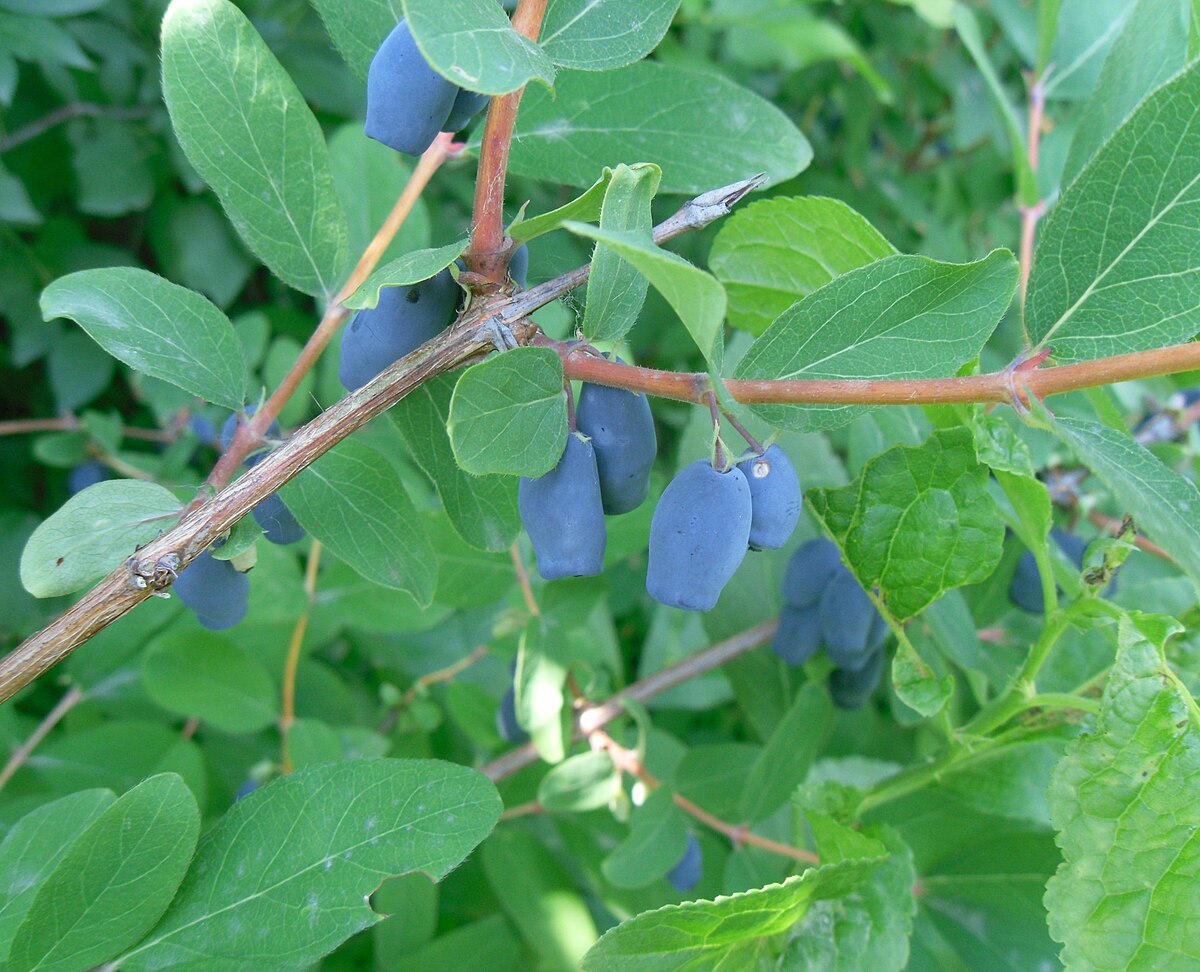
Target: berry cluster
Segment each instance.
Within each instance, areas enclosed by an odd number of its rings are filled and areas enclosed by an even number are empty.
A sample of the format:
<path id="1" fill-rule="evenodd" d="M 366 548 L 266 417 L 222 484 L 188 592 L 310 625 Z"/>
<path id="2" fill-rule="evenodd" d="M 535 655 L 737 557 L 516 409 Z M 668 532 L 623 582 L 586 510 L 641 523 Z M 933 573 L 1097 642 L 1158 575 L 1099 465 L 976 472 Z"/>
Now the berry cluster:
<path id="1" fill-rule="evenodd" d="M 834 704 L 846 709 L 858 708 L 868 700 L 878 686 L 886 657 L 884 647 L 888 632 L 887 624 L 854 576 L 843 564 L 837 544 L 823 538 L 808 541 L 794 553 L 788 564 L 782 588 L 784 606 L 772 648 L 782 659 L 794 666 L 802 665 L 822 649 L 835 667 L 829 677 L 829 688 Z"/>
<path id="2" fill-rule="evenodd" d="M 368 136 L 400 152 L 412 155 L 421 155 L 442 131 L 458 132 L 489 103 L 489 96 L 462 89 L 437 73 L 429 64 L 419 49 L 406 22 L 403 18 L 378 49 L 370 65 L 368 76 L 366 130 Z"/>

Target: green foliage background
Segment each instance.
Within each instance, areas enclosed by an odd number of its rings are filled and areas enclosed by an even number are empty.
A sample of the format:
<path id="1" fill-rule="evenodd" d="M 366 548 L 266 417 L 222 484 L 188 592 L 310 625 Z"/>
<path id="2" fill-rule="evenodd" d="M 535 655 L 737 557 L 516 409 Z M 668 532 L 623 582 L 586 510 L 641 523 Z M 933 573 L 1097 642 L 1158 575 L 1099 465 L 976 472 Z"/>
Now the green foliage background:
<path id="1" fill-rule="evenodd" d="M 507 548 L 532 561 L 515 509 L 514 478 L 552 468 L 566 438 L 560 362 L 551 350 L 520 349 L 426 384 L 283 489 L 289 506 L 326 548 L 307 588 L 308 545 L 271 547 L 247 525 L 229 546 L 256 548 L 249 619 L 228 632 L 205 632 L 175 600 L 149 599 L 0 710 L 0 763 L 67 697 L 70 710 L 0 787 L 0 969 L 303 968 L 331 970 L 514 969 L 868 969 L 1193 968 L 1200 960 L 1195 870 L 1199 546 L 1196 427 L 1143 449 L 1128 432 L 1196 376 L 1159 377 L 1053 399 L 1026 424 L 1011 409 L 769 405 L 739 413 L 758 434 L 779 434 L 807 490 L 806 514 L 789 550 L 750 555 L 712 613 L 690 616 L 646 597 L 645 545 L 653 500 L 672 474 L 710 449 L 708 411 L 656 399 L 660 452 L 650 503 L 610 522 L 605 576 L 533 585 L 540 616 L 531 617 Z M 529 245 L 531 286 L 598 257 L 592 284 L 534 315 L 551 338 L 583 333 L 642 366 L 755 378 L 928 377 L 999 370 L 1030 346 L 1070 362 L 1186 341 L 1200 330 L 1195 211 L 1200 174 L 1196 8 L 1190 0 L 640 0 L 638 26 L 615 38 L 564 0 L 552 4 L 541 48 L 506 33 L 474 64 L 453 37 L 501 17 L 493 0 L 176 0 L 160 47 L 166 0 L 0 0 L 0 292 L 3 420 L 52 420 L 36 430 L 0 428 L 0 646 L 7 651 L 62 610 L 72 596 L 174 520 L 219 455 L 190 420 L 215 423 L 274 389 L 404 185 L 412 164 L 361 136 L 365 67 L 380 38 L 403 12 L 425 31 L 430 61 L 499 93 L 531 79 L 517 124 L 505 214 Z M 778 614 L 778 585 L 793 546 L 824 532 L 864 584 L 877 586 L 896 639 L 888 683 L 863 710 L 834 710 L 823 687 L 827 662 L 792 671 L 764 646 L 638 705 L 608 728 L 664 786 L 648 796 L 565 734 L 567 670 L 594 702 Z M 373 305 L 380 286 L 423 279 L 461 254 L 471 212 L 479 123 L 465 155 L 442 168 L 352 306 Z M 687 196 L 763 171 L 771 184 L 720 222 L 659 251 L 643 237 Z M 1172 562 L 1112 540 L 1092 546 L 1093 584 L 1046 543 L 1052 522 L 1100 538 L 1089 512 L 1114 521 L 1130 512 Z M 504 752 L 495 709 L 515 676 L 517 712 L 543 759 L 493 786 L 477 770 Z M 334 343 L 280 416 L 293 430 L 342 397 Z M 1026 547 L 1059 588 L 1045 622 L 1011 605 L 1007 586 Z M 821 859 L 815 868 L 708 830 L 667 794 Z M 1014 298 L 1021 210 L 1048 201 L 1024 321 Z M 298 772 L 281 779 L 281 700 L 288 644 L 307 615 L 287 751 Z M 1028 163 L 1023 71 L 1041 77 L 1047 119 L 1036 172 Z M 701 885 L 682 896 L 664 879 L 692 831 L 704 851 Z M 95 460 L 126 481 L 68 500 L 67 471 Z M 1048 472 L 1082 481 L 1069 509 L 1052 508 Z M 477 652 L 482 658 L 444 681 L 421 682 Z M 278 167 L 235 164 L 289 146 Z M 189 30 L 203 11 L 218 11 L 219 30 Z M 1117 593 L 1095 595 L 1120 563 Z M 498 818 L 537 799 L 543 812 Z"/>

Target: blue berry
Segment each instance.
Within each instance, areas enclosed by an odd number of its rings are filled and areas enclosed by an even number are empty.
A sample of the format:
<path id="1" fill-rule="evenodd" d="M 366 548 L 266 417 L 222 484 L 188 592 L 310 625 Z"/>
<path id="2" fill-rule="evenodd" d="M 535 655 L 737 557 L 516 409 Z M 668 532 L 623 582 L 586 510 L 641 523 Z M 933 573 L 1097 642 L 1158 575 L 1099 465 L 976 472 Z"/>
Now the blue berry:
<path id="1" fill-rule="evenodd" d="M 428 63 L 416 43 L 406 22 L 403 18 L 385 40 L 372 59 L 368 74 L 365 132 L 368 136 L 398 151 L 412 155 L 421 155 L 446 126 L 459 92 L 457 86 L 436 72 Z"/>
<path id="2" fill-rule="evenodd" d="M 802 608 L 785 606 L 780 615 L 778 627 L 772 643 L 773 652 L 790 665 L 801 666 L 817 653 L 822 646 L 820 627 L 820 611 L 817 604 Z"/>
<path id="3" fill-rule="evenodd" d="M 461 131 L 475 116 L 487 106 L 490 101 L 490 95 L 459 89 L 448 117 L 442 127 L 443 131 L 454 132 Z"/>
<path id="4" fill-rule="evenodd" d="M 516 744 L 524 743 L 529 740 L 529 735 L 520 725 L 517 719 L 515 707 L 515 694 L 514 687 L 510 684 L 497 709 L 496 722 L 498 732 L 505 741 Z"/>
<path id="5" fill-rule="evenodd" d="M 67 474 L 67 484 L 69 496 L 73 496 L 93 485 L 111 478 L 111 473 L 108 468 L 98 461 L 91 460 L 73 467 Z"/>
<path id="6" fill-rule="evenodd" d="M 750 488 L 753 512 L 749 543 L 752 549 L 775 549 L 784 546 L 794 531 L 801 513 L 801 487 L 793 466 L 786 454 L 778 445 L 772 445 L 761 455 L 745 460 L 737 466 L 746 476 Z"/>
<path id="7" fill-rule="evenodd" d="M 815 538 L 801 545 L 793 554 L 788 563 L 782 588 L 782 592 L 785 603 L 794 607 L 806 607 L 818 603 L 830 580 L 837 571 L 844 570 L 839 549 L 833 542 L 823 538 Z"/>
<path id="8" fill-rule="evenodd" d="M 577 411 L 578 430 L 590 438 L 596 454 L 604 512 L 611 515 L 629 512 L 639 507 L 648 495 L 651 471 L 657 455 L 657 442 L 653 417 L 646 396 L 623 389 L 608 387 L 584 382 L 580 392 Z"/>
<path id="9" fill-rule="evenodd" d="M 865 591 L 849 571 L 843 568 L 829 582 L 820 601 L 820 621 L 822 637 L 828 657 L 840 668 L 858 670 L 866 665 L 870 656 L 869 647 L 873 625 L 879 614 Z"/>
<path id="10" fill-rule="evenodd" d="M 538 478 L 521 477 L 518 489 L 518 503 L 521 519 L 533 545 L 540 576 L 547 580 L 576 576 L 595 576 L 602 572 L 607 537 L 594 450 L 590 442 L 576 434 L 569 434 L 562 457 L 553 470 Z"/>
<path id="11" fill-rule="evenodd" d="M 661 603 L 681 609 L 707 611 L 714 607 L 722 590 L 740 565 L 746 553 L 752 515 L 750 491 L 744 474 L 734 466 L 724 473 L 715 469 L 703 458 L 687 466 L 667 486 L 653 514 L 649 539 L 647 589 L 650 595 Z"/>
<path id="12" fill-rule="evenodd" d="M 669 881 L 678 892 L 685 893 L 692 890 L 700 881 L 703 871 L 703 866 L 701 849 L 698 841 L 694 834 L 689 834 L 686 847 L 683 855 L 677 864 L 668 872 L 667 877 Z"/>
<path id="13" fill-rule="evenodd" d="M 860 708 L 867 702 L 878 688 L 886 659 L 886 653 L 881 648 L 870 654 L 861 668 L 855 670 L 836 668 L 830 673 L 828 685 L 833 703 L 839 708 L 848 710 Z"/>
<path id="14" fill-rule="evenodd" d="M 1027 550 L 1019 558 L 1009 589 L 1009 597 L 1014 605 L 1030 613 L 1041 614 L 1044 609 L 1040 572 L 1032 552 Z M 1050 530 L 1050 537 L 1077 568 L 1082 568 L 1088 544 L 1086 540 L 1058 527 Z M 1105 593 L 1110 594 L 1116 590 L 1116 579 L 1106 588 Z"/>
<path id="15" fill-rule="evenodd" d="M 184 604 L 194 611 L 201 625 L 211 630 L 221 630 L 235 626 L 244 618 L 248 610 L 249 582 L 247 575 L 236 570 L 230 562 L 213 558 L 209 551 L 204 551 L 179 573 L 171 588 Z"/>

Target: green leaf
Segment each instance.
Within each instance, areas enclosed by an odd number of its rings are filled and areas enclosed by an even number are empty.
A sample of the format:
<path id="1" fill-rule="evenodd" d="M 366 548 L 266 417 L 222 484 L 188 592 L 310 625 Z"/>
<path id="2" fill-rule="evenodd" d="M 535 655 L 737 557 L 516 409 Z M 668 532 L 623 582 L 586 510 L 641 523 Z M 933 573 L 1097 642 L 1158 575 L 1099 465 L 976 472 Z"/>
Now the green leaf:
<path id="1" fill-rule="evenodd" d="M 166 710 L 180 716 L 197 718 L 223 732 L 237 734 L 255 732 L 274 723 L 278 715 L 277 695 L 274 683 L 264 666 L 234 642 L 216 633 L 181 629 L 168 632 L 153 642 L 142 657 L 141 670 L 142 681 L 150 697 Z"/>
<path id="2" fill-rule="evenodd" d="M 707 360 L 719 363 L 723 352 L 723 326 L 726 304 L 724 288 L 714 277 L 675 254 L 659 247 L 636 232 L 599 229 L 585 224 L 571 222 L 564 225 L 572 232 L 595 240 L 607 246 L 643 274 L 678 314 Z"/>
<path id="3" fill-rule="evenodd" d="M 898 637 L 897 650 L 892 662 L 891 674 L 893 687 L 900 701 L 925 718 L 930 718 L 942 710 L 951 697 L 954 687 L 954 678 L 950 675 L 939 677 L 917 651 L 907 636 Z"/>
<path id="4" fill-rule="evenodd" d="M 728 291 L 730 325 L 758 335 L 788 307 L 841 274 L 897 252 L 865 218 L 841 201 L 822 197 L 776 197 L 739 209 L 723 223 L 709 254 L 709 266 Z"/>
<path id="5" fill-rule="evenodd" d="M 75 321 L 105 350 L 135 370 L 167 381 L 218 405 L 239 410 L 245 403 L 245 377 L 240 344 L 228 318 L 203 296 L 146 271 L 126 266 L 82 271 L 59 278 L 44 290 L 39 303 L 45 319 L 68 318 Z"/>
<path id="6" fill-rule="evenodd" d="M 361 80 L 366 81 L 370 63 L 379 47 L 403 16 L 402 0 L 310 0 L 323 20 L 336 48 L 353 71 Z"/>
<path id="7" fill-rule="evenodd" d="M 514 683 L 514 703 L 518 724 L 529 732 L 540 756 L 548 763 L 556 763 L 564 759 L 566 744 L 564 737 L 562 713 L 566 706 L 565 689 L 567 672 L 563 663 L 551 653 L 551 646 L 545 632 L 545 626 L 540 619 L 533 619 L 521 633 Z"/>
<path id="8" fill-rule="evenodd" d="M 507 551 L 519 532 L 520 522 L 517 506 L 517 482 L 513 477 L 493 475 L 473 476 L 464 472 L 456 461 L 446 427 L 457 375 L 442 375 L 421 384 L 397 403 L 388 413 L 407 444 L 411 456 L 434 483 L 448 518 L 461 538 L 478 549 L 492 551 Z"/>
<path id="9" fill-rule="evenodd" d="M 1031 206 L 1037 203 L 1039 194 L 1036 176 L 1029 161 L 1026 145 L 1026 136 L 1013 105 L 991 62 L 974 12 L 963 4 L 956 4 L 953 15 L 954 23 L 960 38 L 967 49 L 986 84 L 994 102 L 999 111 L 1008 135 L 1013 170 L 1016 174 L 1018 199 L 1023 205 Z"/>
<path id="10" fill-rule="evenodd" d="M 389 958 L 388 972 L 477 972 L 481 955 L 487 955 L 488 972 L 520 972 L 524 967 L 525 958 L 521 944 L 510 924 L 502 914 L 492 914 L 485 918 L 458 927 L 432 940 L 418 949 Z M 394 919 L 400 921 L 408 920 L 406 915 L 397 914 Z"/>
<path id="11" fill-rule="evenodd" d="M 1193 930 L 1200 924 L 1200 901 L 1193 891 L 1200 862 L 1200 804 L 1195 800 L 1194 783 L 1200 773 L 1200 710 L 1162 657 L 1165 640 L 1181 628 L 1173 619 L 1134 614 L 1120 619 L 1118 656 L 1105 687 L 1101 711 L 1094 729 L 1070 743 L 1052 778 L 1050 804 L 1064 861 L 1048 884 L 1045 898 L 1052 937 L 1064 944 L 1062 959 L 1068 968 L 1138 969 L 1191 967 L 1200 962 L 1200 942 Z"/>
<path id="12" fill-rule="evenodd" d="M 583 335 L 594 341 L 619 341 L 635 324 L 646 297 L 649 281 L 633 265 L 622 260 L 619 253 L 597 242 L 592 257 L 582 326 Z M 651 202 L 661 180 L 661 169 L 648 163 L 631 167 L 621 164 L 615 168 L 605 193 L 599 224 L 602 232 L 624 234 L 652 246 Z"/>
<path id="13" fill-rule="evenodd" d="M 908 967 L 909 939 L 917 906 L 913 891 L 917 881 L 912 852 L 891 828 L 881 827 L 868 830 L 891 854 L 861 887 L 840 898 L 816 902 L 794 929 L 779 963 L 780 969 L 867 970 L 874 972 L 895 972 Z"/>
<path id="14" fill-rule="evenodd" d="M 1095 91 L 1084 107 L 1073 137 L 1062 177 L 1063 185 L 1068 184 L 1147 94 L 1165 82 L 1185 65 L 1188 59 L 1188 39 L 1192 0 L 1138 0 L 1106 59 Z"/>
<path id="15" fill-rule="evenodd" d="M 160 918 L 187 872 L 200 831 L 200 816 L 194 795 L 179 776 L 165 773 L 142 782 L 105 809 L 61 858 L 52 873 L 42 882 L 25 919 L 15 934 L 9 958 L 11 968 L 68 972 L 100 965 L 139 939 Z"/>
<path id="16" fill-rule="evenodd" d="M 193 167 L 218 195 L 236 230 L 249 247 L 282 281 L 306 293 L 329 297 L 337 290 L 346 259 L 347 224 L 335 193 L 328 155 L 321 129 L 298 89 L 242 12 L 228 0 L 173 0 L 164 18 L 162 32 L 163 91 L 177 137 Z"/>
<path id="17" fill-rule="evenodd" d="M 474 770 L 434 760 L 367 759 L 315 766 L 278 779 L 237 802 L 204 837 L 192 868 L 165 916 L 148 937 L 115 964 L 126 972 L 143 972 L 175 966 L 210 969 L 243 967 L 256 963 L 277 967 L 286 955 L 286 968 L 306 968 L 351 935 L 381 919 L 369 906 L 366 898 L 386 877 L 420 871 L 438 881 L 459 864 L 495 825 L 502 807 L 494 786 Z"/>
<path id="18" fill-rule="evenodd" d="M 819 900 L 841 897 L 862 883 L 886 858 L 879 856 L 837 862 L 816 867 L 777 884 L 708 901 L 704 900 L 672 905 L 638 915 L 607 931 L 585 956 L 581 967 L 586 971 L 629 972 L 704 969 L 754 969 L 769 952 L 763 939 L 788 931 Z"/>
<path id="19" fill-rule="evenodd" d="M 538 787 L 538 803 L 548 812 L 577 812 L 601 808 L 607 805 L 621 789 L 621 775 L 617 772 L 609 753 L 602 751 L 592 751 L 573 756 L 554 767 L 542 779 Z"/>
<path id="20" fill-rule="evenodd" d="M 1168 551 L 1180 566 L 1194 580 L 1200 583 L 1200 531 L 1195 514 L 1200 508 L 1200 492 L 1192 481 L 1168 468 L 1158 458 L 1128 435 L 1094 422 L 1080 419 L 1053 418 L 1052 429 L 1110 489 L 1121 506 L 1135 515 L 1137 525 Z"/>
<path id="21" fill-rule="evenodd" d="M 1047 58 L 1039 50 L 1039 70 L 1044 71 L 1050 64 L 1055 69 L 1045 77 L 1044 86 L 1048 98 L 1076 100 L 1085 100 L 1096 90 L 1103 63 L 1133 6 L 1130 0 L 1055 0 L 1044 4 L 1046 11 L 1042 16 L 1057 17 L 1057 24 L 1051 35 L 1053 43 Z"/>
<path id="22" fill-rule="evenodd" d="M 437 579 L 436 554 L 396 469 L 379 453 L 354 441 L 345 441 L 325 454 L 282 488 L 281 494 L 298 521 L 336 556 L 366 579 L 383 586 L 410 592 L 422 607 L 431 603 Z"/>
<path id="23" fill-rule="evenodd" d="M 746 379 L 862 379 L 946 377 L 977 356 L 1011 301 L 1017 283 L 1017 266 L 1010 252 L 998 249 L 979 262 L 957 265 L 909 255 L 890 256 L 841 275 L 786 310 L 749 349 L 736 370 L 736 377 Z M 751 408 L 774 426 L 802 432 L 841 427 L 871 409 L 867 406 L 830 405 L 758 405 Z"/>
<path id="24" fill-rule="evenodd" d="M 344 303 L 347 307 L 358 309 L 375 307 L 378 303 L 380 290 L 386 286 L 398 286 L 420 282 L 430 278 L 455 261 L 466 248 L 468 240 L 465 238 L 438 248 L 418 250 L 400 257 L 374 271 L 368 278 Z"/>
<path id="25" fill-rule="evenodd" d="M 459 379 L 452 396 L 447 427 L 455 457 L 465 472 L 476 475 L 492 473 L 537 477 L 555 467 L 566 445 L 567 423 L 562 364 L 558 355 L 549 348 L 519 348 L 496 355 L 467 369 Z"/>
<path id="26" fill-rule="evenodd" d="M 764 99 L 717 74 L 657 63 L 644 62 L 607 73 L 561 71 L 553 93 L 537 88 L 527 91 L 522 102 L 511 153 L 510 170 L 515 174 L 582 187 L 590 186 L 601 169 L 631 158 L 656 163 L 663 169 L 662 192 L 698 193 L 764 172 L 773 185 L 806 169 L 812 157 L 811 146 L 786 115 Z M 654 118 L 654 135 L 649 138 L 641 125 L 648 115 Z"/>
<path id="27" fill-rule="evenodd" d="M 635 808 L 630 819 L 629 835 L 602 861 L 602 871 L 606 879 L 619 888 L 635 888 L 642 887 L 662 877 L 680 861 L 686 850 L 688 832 L 685 814 L 675 803 L 670 788 L 663 786 L 651 792 L 643 804 Z"/>
<path id="28" fill-rule="evenodd" d="M 804 781 L 815 759 L 826 734 L 832 714 L 829 695 L 824 686 L 818 683 L 809 683 L 800 690 L 791 706 L 775 728 L 755 762 L 746 786 L 742 789 L 739 819 L 752 823 L 765 819 L 788 802 L 797 786 Z"/>
<path id="29" fill-rule="evenodd" d="M 995 505 L 986 490 L 988 470 L 976 461 L 971 435 L 966 429 L 938 430 L 920 447 L 895 447 L 871 460 L 853 483 L 843 488 L 810 490 L 806 496 L 818 518 L 842 548 L 849 566 L 866 589 L 877 586 L 889 611 L 900 621 L 913 617 L 947 590 L 984 580 L 995 568 L 1001 556 L 1004 528 Z"/>
<path id="30" fill-rule="evenodd" d="M 32 810 L 13 825 L 0 845 L 0 964 L 5 963 L 16 931 L 28 913 L 40 886 L 75 842 L 116 799 L 110 790 L 90 789 L 76 792 Z"/>
<path id="31" fill-rule="evenodd" d="M 492 0 L 457 0 L 452 5 L 438 0 L 402 0 L 412 34 L 425 58 L 433 68 L 460 87 L 492 95 L 513 92 L 535 78 L 549 85 L 555 78 L 554 64 L 540 47 L 516 32 L 501 7 Z"/>
<path id="32" fill-rule="evenodd" d="M 182 510 L 182 504 L 165 488 L 154 483 L 137 480 L 111 480 L 96 484 L 75 495 L 62 507 L 37 527 L 22 552 L 20 568 L 21 584 L 35 597 L 48 597 L 70 593 L 85 587 L 117 566 L 123 559 L 132 555 L 138 545 L 148 542 L 169 526 Z"/>
<path id="33" fill-rule="evenodd" d="M 556 65 L 579 70 L 600 71 L 621 67 L 639 60 L 651 52 L 663 38 L 680 4 L 680 0 L 608 0 L 604 4 L 592 0 L 550 0 L 539 37 L 539 43 Z"/>
<path id="34" fill-rule="evenodd" d="M 524 242 L 559 228 L 568 220 L 591 222 L 599 218 L 605 196 L 614 171 L 606 166 L 601 177 L 580 195 L 569 202 L 549 212 L 526 218 L 518 218 L 508 228 L 508 235 L 519 242 Z"/>
<path id="35" fill-rule="evenodd" d="M 1158 347 L 1192 338 L 1200 326 L 1200 272 L 1191 257 L 1198 238 L 1189 214 L 1200 199 L 1200 175 L 1192 161 L 1200 150 L 1200 117 L 1192 110 L 1200 97 L 1200 67 L 1189 68 L 1145 99 L 1063 194 L 1041 234 L 1029 286 L 1026 326 L 1036 347 L 1050 347 L 1059 361 L 1083 360 Z"/>

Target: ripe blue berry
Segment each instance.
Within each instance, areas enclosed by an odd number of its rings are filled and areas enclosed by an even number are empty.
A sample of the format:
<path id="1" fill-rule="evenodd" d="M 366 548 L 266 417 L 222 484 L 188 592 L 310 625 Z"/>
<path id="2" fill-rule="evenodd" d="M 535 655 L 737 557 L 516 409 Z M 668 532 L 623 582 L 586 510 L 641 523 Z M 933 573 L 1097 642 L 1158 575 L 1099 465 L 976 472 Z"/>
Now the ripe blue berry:
<path id="1" fill-rule="evenodd" d="M 74 467 L 68 472 L 67 479 L 68 494 L 72 496 L 93 485 L 111 478 L 110 470 L 100 462 L 92 460 L 85 462 Z"/>
<path id="2" fill-rule="evenodd" d="M 788 563 L 782 588 L 782 592 L 785 603 L 794 607 L 805 607 L 817 604 L 834 574 L 843 569 L 840 552 L 836 544 L 824 538 L 815 538 L 804 543 L 793 554 Z"/>
<path id="3" fill-rule="evenodd" d="M 881 648 L 870 654 L 862 667 L 856 670 L 836 668 L 830 673 L 828 685 L 832 700 L 837 707 L 848 710 L 860 708 L 868 701 L 878 687 L 886 659 L 886 654 Z"/>
<path id="4" fill-rule="evenodd" d="M 637 509 L 648 495 L 651 471 L 657 454 L 657 442 L 653 418 L 646 395 L 584 382 L 582 386 L 577 407 L 577 423 L 579 431 L 591 438 L 595 452 L 605 513 L 612 515 L 625 513 Z"/>
<path id="5" fill-rule="evenodd" d="M 368 74 L 365 134 L 398 151 L 412 155 L 421 155 L 445 127 L 459 93 L 457 86 L 437 73 L 428 63 L 416 43 L 406 22 L 403 18 L 385 40 L 373 57 Z"/>
<path id="6" fill-rule="evenodd" d="M 1009 589 L 1010 600 L 1018 607 L 1029 612 L 1040 614 L 1044 609 L 1040 574 L 1033 553 L 1027 549 L 1018 561 Z M 1050 530 L 1050 537 L 1077 568 L 1082 568 L 1088 544 L 1086 540 L 1058 527 Z M 1111 594 L 1116 590 L 1115 578 L 1104 593 Z"/>
<path id="7" fill-rule="evenodd" d="M 699 882 L 702 876 L 703 866 L 701 849 L 698 841 L 694 834 L 689 834 L 686 847 L 683 855 L 677 864 L 668 872 L 667 877 L 669 881 L 678 892 L 685 893 L 693 889 Z"/>
<path id="8" fill-rule="evenodd" d="M 252 515 L 264 533 L 265 538 L 271 543 L 283 545 L 299 542 L 305 535 L 305 531 L 278 494 L 272 494 L 252 508 Z"/>
<path id="9" fill-rule="evenodd" d="M 595 576 L 602 572 L 607 537 L 594 450 L 590 442 L 576 434 L 569 434 L 562 457 L 553 470 L 538 478 L 520 478 L 518 493 L 518 503 L 521 519 L 533 545 L 540 576 L 547 580 L 576 576 Z"/>
<path id="10" fill-rule="evenodd" d="M 342 332 L 339 380 L 348 391 L 354 391 L 366 384 L 382 371 L 444 330 L 453 318 L 461 292 L 447 267 L 431 278 L 413 285 L 382 288 L 377 307 L 359 311 Z"/>
<path id="11" fill-rule="evenodd" d="M 801 513 L 801 487 L 793 466 L 786 454 L 778 445 L 772 445 L 762 455 L 748 459 L 738 465 L 746 477 L 750 488 L 753 512 L 749 543 L 752 549 L 775 549 L 784 546 L 794 531 Z"/>
<path id="12" fill-rule="evenodd" d="M 454 132 L 461 131 L 475 116 L 487 106 L 490 101 L 490 95 L 459 89 L 448 117 L 442 127 L 443 131 Z"/>
<path id="13" fill-rule="evenodd" d="M 249 582 L 247 575 L 236 570 L 229 561 L 215 560 L 209 551 L 204 551 L 179 573 L 171 588 L 185 605 L 193 610 L 202 626 L 211 630 L 221 630 L 235 626 L 244 618 L 248 610 Z"/>
<path id="14" fill-rule="evenodd" d="M 743 473 L 736 466 L 722 473 L 703 458 L 687 466 L 667 486 L 653 514 L 649 539 L 647 589 L 652 597 L 664 604 L 684 609 L 706 611 L 714 607 L 724 586 L 730 580 L 745 556 L 752 517 L 750 490 Z"/>
<path id="15" fill-rule="evenodd" d="M 870 639 L 878 612 L 864 590 L 850 572 L 842 568 L 829 582 L 822 596 L 819 609 L 822 637 L 828 657 L 840 668 L 858 670 L 866 665 L 870 657 Z"/>
<path id="16" fill-rule="evenodd" d="M 773 650 L 779 657 L 792 666 L 801 666 L 817 653 L 822 647 L 819 606 L 812 605 L 802 608 L 785 606 L 780 615 L 778 627 L 772 643 Z"/>

